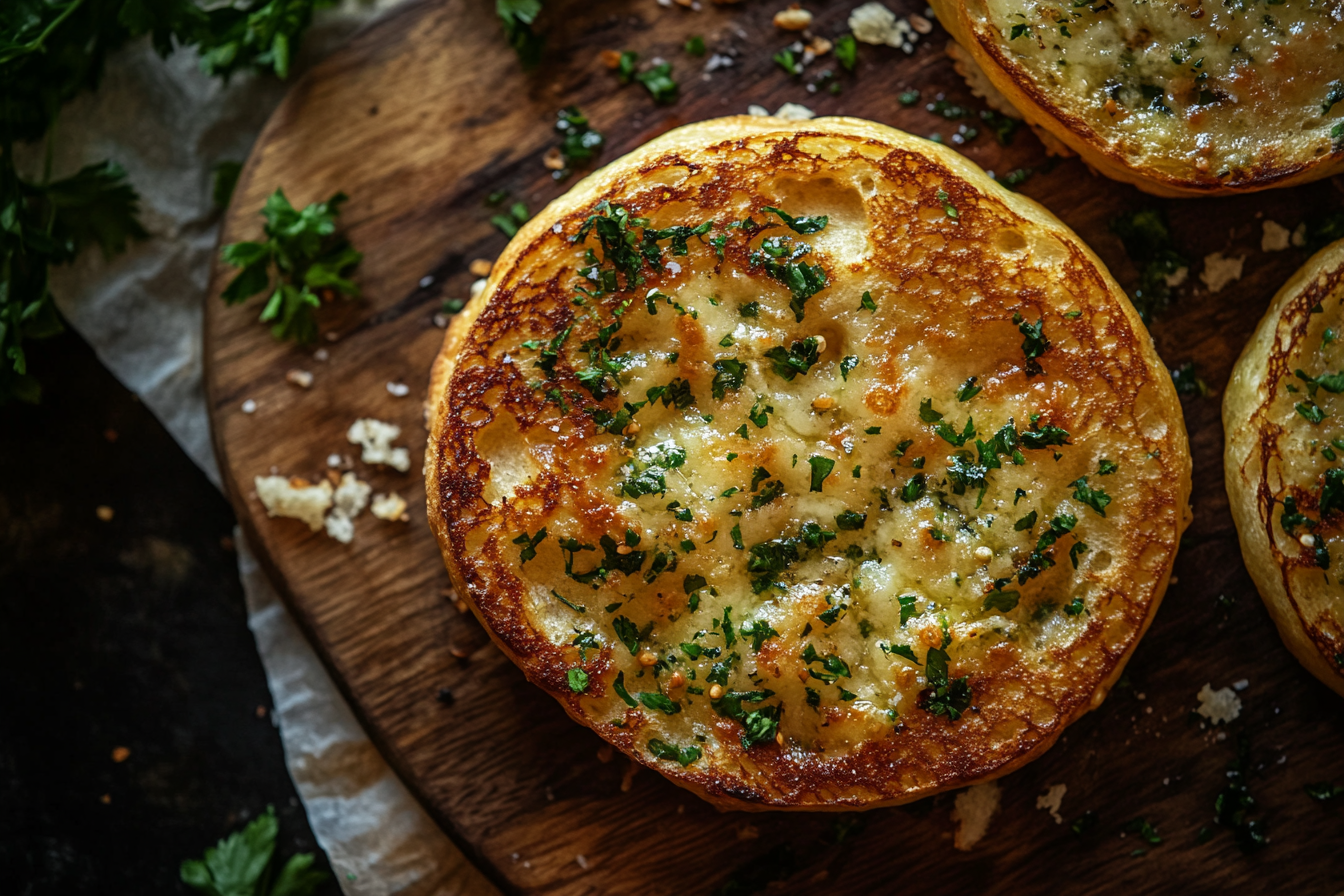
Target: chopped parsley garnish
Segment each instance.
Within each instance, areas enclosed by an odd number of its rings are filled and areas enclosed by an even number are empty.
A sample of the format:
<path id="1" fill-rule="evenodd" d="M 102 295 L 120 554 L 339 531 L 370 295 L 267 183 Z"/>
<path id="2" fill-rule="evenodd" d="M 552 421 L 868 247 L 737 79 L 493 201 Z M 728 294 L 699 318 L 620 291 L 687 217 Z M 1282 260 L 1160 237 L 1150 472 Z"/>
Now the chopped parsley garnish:
<path id="1" fill-rule="evenodd" d="M 689 55 L 697 57 L 704 56 L 706 52 L 706 46 L 702 35 L 693 35 L 688 38 L 683 46 L 683 50 Z"/>
<path id="2" fill-rule="evenodd" d="M 820 493 L 823 489 L 823 482 L 833 471 L 835 464 L 835 460 L 821 456 L 811 456 L 808 460 L 811 471 L 811 478 L 810 491 Z"/>
<path id="3" fill-rule="evenodd" d="M 765 620 L 754 620 L 750 623 L 742 623 L 740 630 L 741 636 L 751 642 L 753 651 L 759 652 L 764 642 L 770 638 L 777 637 L 779 633 Z"/>
<path id="4" fill-rule="evenodd" d="M 660 692 L 642 692 L 637 696 L 640 703 L 650 709 L 662 712 L 667 715 L 674 715 L 681 711 L 681 705 Z"/>
<path id="5" fill-rule="evenodd" d="M 630 695 L 624 684 L 624 671 L 618 673 L 613 683 L 613 690 L 628 706 L 635 707 L 638 705 L 637 701 Z"/>
<path id="6" fill-rule="evenodd" d="M 921 421 L 932 424 L 941 421 L 944 415 L 932 407 L 932 399 L 927 398 L 921 401 L 919 408 L 919 414 Z"/>
<path id="7" fill-rule="evenodd" d="M 908 645 L 894 645 L 886 643 L 882 643 L 879 645 L 885 654 L 899 656 L 912 662 L 918 665 L 922 665 L 917 658 L 912 648 Z"/>
<path id="8" fill-rule="evenodd" d="M 628 617 L 623 615 L 615 618 L 612 624 L 618 639 L 625 645 L 632 656 L 639 654 L 640 630 Z"/>
<path id="9" fill-rule="evenodd" d="M 921 472 L 914 475 L 901 489 L 900 496 L 901 500 L 905 503 L 911 503 L 923 497 L 926 491 L 926 474 Z"/>
<path id="10" fill-rule="evenodd" d="M 1035 525 L 1038 518 L 1038 514 L 1036 510 L 1032 510 L 1016 522 L 1014 526 L 1015 531 L 1030 531 Z"/>
<path id="11" fill-rule="evenodd" d="M 1145 323 L 1150 323 L 1153 315 L 1170 304 L 1172 293 L 1171 279 L 1182 269 L 1189 266 L 1187 259 L 1173 248 L 1173 242 L 1165 213 L 1156 209 L 1145 209 L 1124 215 L 1111 221 L 1110 228 L 1121 240 L 1131 260 L 1140 273 L 1138 282 L 1130 294 L 1135 306 Z"/>
<path id="12" fill-rule="evenodd" d="M 827 226 L 828 216 L 803 216 L 795 217 L 775 207 L 765 206 L 762 210 L 776 215 L 793 231 L 801 235 L 805 235 L 819 232 Z"/>
<path id="13" fill-rule="evenodd" d="M 586 608 L 569 600 L 555 590 L 551 590 L 551 594 L 563 604 L 571 609 L 581 613 L 586 613 Z"/>
<path id="14" fill-rule="evenodd" d="M 1114 473 L 1118 470 L 1119 466 L 1117 462 L 1106 459 L 1100 459 L 1098 470 L 1098 475 L 1110 475 Z"/>
<path id="15" fill-rule="evenodd" d="M 1064 606 L 1064 612 L 1071 616 L 1081 615 L 1085 608 L 1083 598 L 1077 596 L 1068 604 Z"/>
<path id="16" fill-rule="evenodd" d="M 916 609 L 915 605 L 917 597 L 912 594 L 905 594 L 898 597 L 900 609 L 900 624 L 903 628 L 907 621 L 916 614 Z"/>
<path id="17" fill-rule="evenodd" d="M 1022 347 L 1026 360 L 1025 371 L 1028 378 L 1043 374 L 1043 370 L 1037 359 L 1051 348 L 1051 344 L 1043 332 L 1043 318 L 1032 324 L 1023 319 L 1019 315 L 1015 315 L 1015 321 L 1018 325 L 1019 330 L 1025 337 Z"/>
<path id="18" fill-rule="evenodd" d="M 766 483 L 759 493 L 754 495 L 751 501 L 751 509 L 758 509 L 772 502 L 785 493 L 785 488 L 782 482 L 778 480 L 773 480 Z"/>
<path id="19" fill-rule="evenodd" d="M 775 577 L 802 559 L 809 549 L 817 549 L 837 537 L 834 532 L 823 529 L 815 522 L 807 522 L 801 525 L 798 536 L 770 540 L 753 545 L 749 549 L 748 572 L 756 574 L 752 584 L 754 593 L 759 593 L 776 584 Z M 734 534 L 735 547 L 740 541 L 740 531 Z"/>
<path id="20" fill-rule="evenodd" d="M 835 516 L 836 526 L 839 531 L 855 531 L 863 529 L 866 523 L 867 514 L 851 510 L 846 510 Z"/>
<path id="21" fill-rule="evenodd" d="M 847 33 L 837 37 L 833 44 L 833 52 L 837 61 L 847 71 L 854 71 L 857 59 L 857 42 L 853 34 Z"/>
<path id="22" fill-rule="evenodd" d="M 668 62 L 664 62 L 645 71 L 634 75 L 634 79 L 643 85 L 656 103 L 662 105 L 670 104 L 677 99 L 680 85 L 671 77 L 672 65 Z"/>
<path id="23" fill-rule="evenodd" d="M 1090 487 L 1087 482 L 1087 477 L 1082 477 L 1071 483 L 1075 489 L 1073 497 L 1091 508 L 1102 517 L 1106 517 L 1106 507 L 1110 504 L 1112 499 L 1103 489 Z"/>
<path id="24" fill-rule="evenodd" d="M 782 705 L 766 706 L 756 710 L 744 710 L 743 704 L 760 703 L 772 696 L 774 692 L 767 690 L 754 691 L 728 691 L 720 698 L 711 701 L 712 708 L 720 715 L 738 722 L 744 727 L 741 742 L 743 749 L 774 741 L 778 732 L 779 721 L 782 714 Z"/>
<path id="25" fill-rule="evenodd" d="M 874 312 L 878 309 L 869 291 L 865 290 L 861 298 L 860 309 Z"/>
<path id="26" fill-rule="evenodd" d="M 764 429 L 768 424 L 768 415 L 774 413 L 774 407 L 768 404 L 763 404 L 764 398 L 758 397 L 748 414 L 748 419 L 759 428 Z"/>
<path id="27" fill-rule="evenodd" d="M 584 670 L 577 668 L 573 668 L 568 671 L 567 676 L 568 684 L 571 690 L 576 693 L 582 693 L 587 689 L 589 682 L 589 676 Z"/>
<path id="28" fill-rule="evenodd" d="M 851 372 L 859 365 L 860 359 L 856 356 L 850 355 L 844 357 L 841 361 L 839 367 L 843 380 L 847 382 L 848 374 Z"/>
<path id="29" fill-rule="evenodd" d="M 993 609 L 1006 613 L 1016 608 L 1020 599 L 1020 593 L 1016 591 L 1007 591 L 995 590 L 986 595 L 982 609 L 987 611 Z"/>
<path id="30" fill-rule="evenodd" d="M 787 287 L 791 293 L 790 308 L 794 311 L 797 322 L 801 322 L 804 317 L 804 308 L 808 299 L 827 286 L 829 282 L 825 269 L 819 265 L 811 265 L 796 260 L 810 253 L 810 247 L 805 244 L 799 244 L 790 250 L 781 237 L 765 239 L 760 250 L 751 252 L 750 259 L 753 266 L 762 266 L 770 277 Z M 774 259 L 785 258 L 783 262 Z"/>
<path id="31" fill-rule="evenodd" d="M 1178 395 L 1185 395 L 1196 394 L 1205 398 L 1209 393 L 1209 387 L 1199 376 L 1193 362 L 1187 362 L 1171 370 L 1171 376 Z"/>
<path id="32" fill-rule="evenodd" d="M 695 745 L 682 748 L 667 743 L 654 737 L 648 743 L 648 748 L 651 754 L 657 758 L 678 763 L 683 767 L 687 767 L 702 757 L 702 748 Z"/>
<path id="33" fill-rule="evenodd" d="M 808 643 L 800 656 L 808 667 L 807 672 L 811 678 L 827 683 L 835 683 L 840 677 L 852 677 L 850 668 L 842 659 L 834 654 L 819 655 L 813 645 Z M 818 670 L 809 667 L 819 662 L 822 668 Z"/>
<path id="34" fill-rule="evenodd" d="M 929 687 L 921 693 L 919 707 L 934 715 L 946 715 L 951 721 L 956 721 L 969 709 L 973 695 L 968 683 L 969 676 L 951 679 L 948 672 L 949 656 L 943 648 L 930 648 L 926 655 L 925 674 Z M 945 633 L 943 647 L 947 647 L 948 639 Z"/>
<path id="35" fill-rule="evenodd" d="M 1330 782 L 1318 782 L 1305 785 L 1305 791 L 1311 798 L 1320 801 L 1327 801 L 1332 800 L 1344 795 L 1344 786 L 1336 785 Z"/>
<path id="36" fill-rule="evenodd" d="M 736 359 L 722 359 L 714 362 L 712 366 L 717 372 L 711 384 L 712 395 L 717 400 L 723 400 L 728 389 L 736 391 L 740 389 L 745 379 L 746 371 L 746 365 Z"/>
<path id="37" fill-rule="evenodd" d="M 881 426 L 871 426 L 864 430 L 865 434 L 872 435 L 881 435 Z"/>
<path id="38" fill-rule="evenodd" d="M 774 373 L 791 382 L 799 373 L 806 375 L 812 366 L 818 362 L 818 349 L 819 343 L 815 337 L 809 336 L 802 340 L 794 341 L 788 350 L 779 345 L 764 352 L 764 356 L 772 360 Z"/>
<path id="39" fill-rule="evenodd" d="M 754 319 L 759 317 L 760 302 L 754 301 L 739 306 L 739 313 L 741 317 Z"/>
<path id="40" fill-rule="evenodd" d="M 547 530 L 544 526 L 534 536 L 528 536 L 525 531 L 511 541 L 512 543 L 522 546 L 520 553 L 520 565 L 524 564 L 536 556 L 536 548 L 547 536 Z"/>
<path id="41" fill-rule="evenodd" d="M 559 111 L 557 115 L 556 130 L 563 135 L 560 151 L 564 164 L 564 168 L 554 172 L 555 179 L 562 179 L 570 173 L 570 169 L 577 163 L 589 161 L 604 146 L 604 138 L 601 133 L 589 127 L 589 119 L 575 106 L 570 106 Z"/>
<path id="42" fill-rule="evenodd" d="M 1248 777 L 1252 767 L 1249 752 L 1249 742 L 1244 735 L 1238 738 L 1236 759 L 1226 772 L 1226 783 L 1215 799 L 1215 821 L 1220 825 L 1232 829 L 1238 846 L 1247 855 L 1269 844 L 1263 821 L 1248 818 L 1249 812 L 1256 807 L 1256 802 L 1249 792 Z"/>
<path id="43" fill-rule="evenodd" d="M 1335 510 L 1344 509 L 1344 469 L 1333 467 L 1325 471 L 1318 507 L 1322 517 Z"/>
<path id="44" fill-rule="evenodd" d="M 938 201 L 942 204 L 946 217 L 956 222 L 959 218 L 959 212 L 951 202 L 949 196 L 946 191 L 940 189 L 937 194 Z"/>
<path id="45" fill-rule="evenodd" d="M 964 402 L 969 400 L 982 391 L 982 387 L 975 385 L 979 377 L 971 376 L 958 388 L 955 399 L 959 402 Z"/>

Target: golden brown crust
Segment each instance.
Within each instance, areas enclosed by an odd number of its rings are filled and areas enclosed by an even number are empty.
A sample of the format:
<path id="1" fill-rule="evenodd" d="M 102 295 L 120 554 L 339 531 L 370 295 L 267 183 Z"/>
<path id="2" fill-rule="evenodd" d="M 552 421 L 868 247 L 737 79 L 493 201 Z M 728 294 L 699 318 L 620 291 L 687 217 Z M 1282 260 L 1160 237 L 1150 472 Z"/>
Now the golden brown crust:
<path id="1" fill-rule="evenodd" d="M 1045 209 L 1000 187 L 952 151 L 869 122 L 837 118 L 798 123 L 738 116 L 680 128 L 592 175 L 528 223 L 497 262 L 488 287 L 450 331 L 435 371 L 434 407 L 426 465 L 429 515 L 453 582 L 503 651 L 573 716 L 636 759 L 723 808 L 847 809 L 897 804 L 1006 774 L 1048 749 L 1071 720 L 1099 705 L 1158 608 L 1188 513 L 1189 457 L 1179 403 L 1142 323 L 1099 260 Z M 595 407 L 572 378 L 598 326 L 571 302 L 579 252 L 569 241 L 602 200 L 623 205 L 660 227 L 714 220 L 712 235 L 726 234 L 723 262 L 694 238 L 675 272 L 649 269 L 619 332 L 634 354 L 621 397 L 596 406 L 612 412 L 673 372 L 689 383 L 697 404 L 685 412 L 654 402 L 636 417 L 648 439 L 605 433 L 580 406 Z M 731 690 L 767 685 L 782 707 L 778 740 L 744 746 L 744 728 L 687 687 L 707 686 L 708 663 L 677 658 L 648 679 L 612 629 L 614 613 L 659 625 L 644 641 L 661 661 L 688 641 L 742 653 Z M 1013 419 L 1068 430 L 1068 444 L 1026 451 L 991 472 L 982 498 L 937 491 L 949 447 L 917 414 L 926 395 L 959 424 L 968 410 L 981 421 L 980 440 Z M 797 215 L 830 214 L 809 255 L 830 277 L 795 322 L 787 292 L 760 274 L 745 237 L 723 226 L 774 205 Z M 781 587 L 748 594 L 748 577 L 724 530 L 737 521 L 746 546 L 793 533 L 860 503 L 873 522 L 836 540 L 864 554 L 837 573 L 840 554 L 805 557 Z M 602 554 L 558 551 L 559 536 L 589 543 L 626 530 L 639 547 L 691 538 L 676 576 L 611 575 L 586 592 L 559 569 L 564 558 L 576 573 Z M 679 524 L 657 496 L 611 498 L 625 465 L 668 436 L 686 445 L 687 463 L 665 487 L 695 509 L 695 523 Z M 991 575 L 1014 577 L 1053 514 L 1076 515 L 1077 528 L 1043 551 L 1055 565 L 1012 586 L 1021 606 L 997 612 L 980 607 Z M 976 706 L 954 721 L 925 709 L 927 655 L 940 644 L 939 615 L 953 678 L 967 675 Z M 756 352 L 809 333 L 827 336 L 814 371 L 785 383 Z M 742 393 L 711 400 L 712 362 L 735 352 L 749 366 Z M 843 679 L 823 682 L 798 657 L 805 643 L 849 658 Z M 753 651 L 745 633 L 723 641 L 717 616 L 731 600 L 734 627 L 753 617 L 778 629 Z M 785 497 L 754 509 L 744 473 L 756 464 L 776 471 Z M 821 494 L 810 494 L 807 465 L 787 458 L 814 449 L 842 456 Z M 626 706 L 612 686 L 618 671 L 629 689 L 676 696 L 676 714 Z M 848 615 L 824 624 L 822 586 L 838 575 L 855 587 Z M 1052 346 L 1029 377 L 1019 322 L 1041 320 Z M 905 503 L 894 496 L 912 477 L 915 454 L 929 454 L 930 495 Z M 723 592 L 688 612 L 683 573 L 702 573 Z M 1070 490 L 1080 475 L 1111 493 L 1107 516 L 1080 503 Z M 648 735 L 704 752 L 685 766 L 649 755 Z M 551 380 L 541 375 L 537 348 L 571 328 Z M 778 407 L 767 430 L 744 422 L 753 395 Z M 924 655 L 918 665 L 876 649 L 884 634 Z M 895 592 L 914 591 L 929 601 L 907 625 Z M 525 566 L 516 537 L 537 534 L 543 525 L 551 531 Z M 720 297 L 693 313 L 673 314 L 672 302 L 709 294 Z M 730 297 L 757 298 L 760 315 L 743 324 Z M 984 392 L 961 401 L 951 395 L 973 370 Z M 649 287 L 672 296 L 655 317 L 642 309 Z M 957 506 L 967 514 L 959 531 L 943 534 L 940 521 Z M 1029 503 L 1043 518 L 1023 534 L 1013 526 Z M 878 311 L 853 312 L 864 289 L 878 297 Z M 841 378 L 838 354 L 853 350 L 862 360 Z M 1099 458 L 1119 461 L 1119 473 L 1097 479 Z M 699 670 L 699 677 L 678 685 L 657 676 Z M 582 651 L 568 640 L 587 632 L 599 645 Z M 649 361 L 669 346 L 678 349 L 676 362 Z M 1067 547 L 1088 541 L 1074 571 Z M 577 668 L 587 677 L 580 695 L 567 678 Z M 878 508 L 878 486 L 890 490 L 891 507 Z M 864 437 L 869 424 L 882 424 L 882 437 Z"/>
<path id="2" fill-rule="evenodd" d="M 1344 139 L 1336 139 L 1331 147 L 1309 145 L 1281 121 L 1264 120 L 1238 123 L 1235 141 L 1255 144 L 1249 162 L 1230 175 L 1220 176 L 1216 170 L 1197 168 L 1171 150 L 1164 157 L 1150 146 L 1139 149 L 1129 140 L 1099 132 L 1098 126 L 1074 105 L 1069 92 L 1044 88 L 1020 62 L 1010 40 L 991 21 L 987 0 L 929 0 L 940 21 L 970 55 L 993 84 L 1031 125 L 1044 129 L 1079 155 L 1089 166 L 1106 177 L 1135 186 L 1151 194 L 1171 197 L 1229 195 L 1292 186 L 1328 177 L 1344 170 Z M 1320 97 L 1327 96 L 1332 78 L 1323 67 L 1297 73 L 1295 81 L 1317 84 Z M 1275 53 L 1275 69 L 1290 65 L 1291 53 Z M 1268 106 L 1282 106 L 1283 99 L 1272 94 L 1259 99 Z M 1217 135 L 1215 142 L 1232 142 L 1233 136 Z M 1162 138 L 1149 142 L 1162 146 Z M 1185 74 L 1175 67 L 1176 76 Z"/>
<path id="3" fill-rule="evenodd" d="M 1338 369 L 1344 360 L 1324 331 L 1344 332 L 1344 240 L 1315 254 L 1278 292 L 1232 373 L 1223 404 L 1226 485 L 1246 564 L 1286 645 L 1311 673 L 1344 696 L 1344 593 L 1337 575 L 1344 561 L 1344 515 L 1335 509 L 1320 513 L 1326 474 L 1338 465 L 1322 452 L 1335 453 L 1330 441 L 1344 435 L 1334 423 L 1344 403 L 1323 387 L 1310 396 L 1297 370 L 1315 378 Z M 1307 521 L 1284 525 L 1285 498 L 1290 498 Z M 1314 424 L 1295 408 L 1300 402 L 1310 412 L 1312 404 L 1328 416 Z M 1327 551 L 1329 568 L 1322 570 L 1316 548 Z"/>

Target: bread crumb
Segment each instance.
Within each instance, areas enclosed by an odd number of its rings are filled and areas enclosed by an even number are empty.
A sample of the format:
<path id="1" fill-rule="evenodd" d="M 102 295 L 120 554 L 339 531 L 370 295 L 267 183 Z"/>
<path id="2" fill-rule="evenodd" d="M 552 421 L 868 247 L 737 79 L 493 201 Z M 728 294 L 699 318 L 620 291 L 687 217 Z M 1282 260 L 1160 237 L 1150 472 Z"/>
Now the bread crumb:
<path id="1" fill-rule="evenodd" d="M 875 2 L 868 2 L 854 9 L 849 15 L 848 24 L 856 40 L 870 44 L 904 48 L 911 45 L 919 37 L 907 20 L 897 18 L 895 14 L 881 3 Z"/>
<path id="2" fill-rule="evenodd" d="M 129 748 L 122 746 L 118 746 L 113 749 L 111 753 L 111 758 L 114 763 L 121 763 L 125 761 L 129 758 L 130 754 Z"/>
<path id="3" fill-rule="evenodd" d="M 472 261 L 469 266 L 470 273 L 477 277 L 488 277 L 492 270 L 494 262 L 488 259 L 478 258 Z"/>
<path id="4" fill-rule="evenodd" d="M 350 443 L 360 445 L 362 449 L 361 461 L 370 464 L 384 464 L 402 472 L 407 472 L 410 468 L 409 450 L 404 447 L 393 447 L 390 443 L 401 435 L 401 427 L 371 418 L 362 418 L 353 423 L 347 433 L 347 438 Z"/>
<path id="5" fill-rule="evenodd" d="M 775 113 L 773 117 L 787 121 L 803 121 L 815 118 L 815 112 L 809 108 L 792 102 L 783 104 Z"/>
<path id="6" fill-rule="evenodd" d="M 1175 288 L 1181 286 L 1188 280 L 1189 270 L 1188 266 L 1181 266 L 1170 274 L 1164 276 L 1164 281 L 1169 288 Z"/>
<path id="7" fill-rule="evenodd" d="M 1204 269 L 1200 275 L 1200 279 L 1211 293 L 1217 293 L 1233 282 L 1241 278 L 1245 257 L 1227 257 L 1220 253 L 1215 252 L 1206 256 L 1204 260 Z"/>
<path id="8" fill-rule="evenodd" d="M 809 11 L 799 8 L 795 5 L 791 7 L 780 11 L 774 14 L 773 19 L 774 26 L 783 30 L 794 31 L 801 31 L 806 29 L 812 24 L 813 14 Z"/>
<path id="9" fill-rule="evenodd" d="M 110 522 L 114 517 L 115 513 L 112 507 L 105 505 L 98 505 L 95 510 L 96 517 L 103 522 Z"/>
<path id="10" fill-rule="evenodd" d="M 1274 252 L 1286 250 L 1290 244 L 1292 235 L 1289 230 L 1276 222 L 1268 219 L 1262 222 L 1262 231 L 1261 250 L 1265 252 Z"/>
<path id="11" fill-rule="evenodd" d="M 286 380 L 293 385 L 297 386 L 304 389 L 309 389 L 313 385 L 314 377 L 311 372 L 300 369 L 290 369 L 286 375 Z"/>
<path id="12" fill-rule="evenodd" d="M 754 117 L 768 117 L 770 113 L 765 107 L 756 104 L 748 105 L 747 114 Z"/>
<path id="13" fill-rule="evenodd" d="M 1238 719 L 1242 706 L 1241 701 L 1232 689 L 1226 687 L 1213 691 L 1210 683 L 1206 683 L 1197 695 L 1201 705 L 1195 710 L 1213 724 L 1230 722 Z"/>
<path id="14" fill-rule="evenodd" d="M 404 520 L 404 516 L 408 503 L 395 492 L 384 495 L 380 494 L 374 497 L 370 508 L 372 513 L 376 518 L 389 521 Z"/>
<path id="15" fill-rule="evenodd" d="M 1305 222 L 1301 222 L 1293 231 L 1291 237 L 1291 242 L 1292 246 L 1300 248 L 1306 246 L 1306 236 L 1307 226 Z"/>
<path id="16" fill-rule="evenodd" d="M 367 507 L 372 489 L 370 485 L 358 479 L 354 473 L 348 472 L 342 475 L 339 487 L 333 492 L 331 512 L 324 518 L 327 535 L 347 545 L 352 541 L 354 533 L 354 518 Z"/>
<path id="17" fill-rule="evenodd" d="M 333 489 L 329 482 L 323 481 L 315 485 L 277 475 L 253 478 L 257 495 L 270 517 L 283 517 L 297 519 L 307 524 L 313 532 L 323 527 L 323 517 L 332 504 Z"/>
<path id="18" fill-rule="evenodd" d="M 999 808 L 1001 793 L 998 783 L 993 781 L 972 786 L 956 795 L 952 817 L 959 825 L 954 842 L 955 848 L 962 851 L 969 851 L 982 839 L 987 832 L 990 820 Z"/>
<path id="19" fill-rule="evenodd" d="M 1062 824 L 1063 820 L 1059 810 L 1067 790 L 1067 784 L 1058 784 L 1050 787 L 1047 792 L 1037 797 L 1036 802 L 1036 808 L 1048 810 L 1056 824 Z"/>
<path id="20" fill-rule="evenodd" d="M 409 386 L 403 383 L 395 381 L 389 381 L 386 385 L 387 391 L 394 397 L 404 397 L 408 395 L 410 391 Z"/>

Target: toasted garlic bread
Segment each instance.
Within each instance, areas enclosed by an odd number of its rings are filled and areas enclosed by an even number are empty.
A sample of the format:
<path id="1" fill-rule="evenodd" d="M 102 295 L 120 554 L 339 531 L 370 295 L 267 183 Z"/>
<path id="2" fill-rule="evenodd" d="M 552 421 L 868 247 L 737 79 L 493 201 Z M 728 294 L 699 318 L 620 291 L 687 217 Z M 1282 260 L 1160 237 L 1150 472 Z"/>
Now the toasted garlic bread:
<path id="1" fill-rule="evenodd" d="M 1179 402 L 1141 322 L 1099 260 L 1049 212 L 999 186 L 957 153 L 887 127 L 844 117 L 800 122 L 739 116 L 680 127 L 590 176 L 524 226 L 496 264 L 487 287 L 451 328 L 435 369 L 426 474 L 430 517 L 454 584 L 504 651 L 574 717 L 639 761 L 725 808 L 826 808 L 897 804 L 1006 773 L 1044 751 L 1072 720 L 1100 703 L 1158 607 L 1187 515 L 1190 462 Z"/>
<path id="2" fill-rule="evenodd" d="M 1344 590 L 1339 577 L 1344 565 L 1344 396 L 1344 271 L 1344 240 L 1315 254 L 1280 290 L 1235 367 L 1223 400 L 1226 487 L 1247 567 L 1286 645 L 1308 670 L 1344 696 Z"/>
<path id="3" fill-rule="evenodd" d="M 1101 173 L 1154 194 L 1171 196 L 1237 193 L 1306 182 L 1344 171 L 1344 3 L 1339 0 L 1285 0 L 1266 6 L 1243 3 L 1204 4 L 1199 0 L 1156 0 L 1144 3 L 1102 1 L 1056 4 L 1015 0 L 930 0 L 940 20 L 995 85 L 1030 123 L 1046 128 Z"/>

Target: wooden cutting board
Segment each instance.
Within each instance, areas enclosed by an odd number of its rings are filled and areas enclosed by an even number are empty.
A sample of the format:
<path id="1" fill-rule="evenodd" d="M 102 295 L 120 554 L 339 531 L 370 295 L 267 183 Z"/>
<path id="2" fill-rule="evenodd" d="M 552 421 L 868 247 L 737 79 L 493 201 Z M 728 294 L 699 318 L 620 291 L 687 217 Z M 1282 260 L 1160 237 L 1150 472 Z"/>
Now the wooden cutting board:
<path id="1" fill-rule="evenodd" d="M 547 0 L 548 57 L 537 71 L 524 74 L 502 41 L 491 3 L 480 0 L 425 0 L 395 9 L 298 82 L 271 119 L 244 170 L 222 233 L 225 243 L 260 236 L 259 208 L 277 186 L 299 206 L 343 189 L 351 198 L 342 219 L 366 256 L 358 275 L 367 299 L 322 311 L 325 355 L 276 343 L 256 321 L 259 303 L 229 309 L 217 298 L 231 271 L 216 269 L 205 312 L 209 399 L 221 469 L 245 533 L 385 756 L 442 827 L 506 890 L 526 893 L 683 894 L 769 891 L 861 894 L 893 891 L 1114 893 L 1262 891 L 1332 894 L 1344 888 L 1343 807 L 1309 800 L 1304 783 L 1344 779 L 1344 703 L 1300 669 L 1280 642 L 1243 568 L 1222 484 L 1220 394 L 1236 357 L 1276 288 L 1305 259 L 1302 251 L 1260 252 L 1261 217 L 1289 225 L 1341 203 L 1338 186 L 1325 183 L 1238 199 L 1160 201 L 1094 176 L 1075 159 L 1033 176 L 1021 187 L 1072 226 L 1127 284 L 1137 275 L 1107 223 L 1120 212 L 1153 206 L 1169 212 L 1176 245 L 1193 260 L 1215 251 L 1246 257 L 1242 279 L 1212 296 L 1193 278 L 1152 330 L 1170 366 L 1193 360 L 1213 393 L 1183 399 L 1194 453 L 1194 523 L 1186 534 L 1168 597 L 1120 687 L 1040 760 L 1002 781 L 1002 808 L 974 852 L 953 850 L 950 795 L 865 814 L 721 814 L 647 770 L 639 772 L 575 723 L 496 651 L 470 615 L 457 611 L 423 510 L 421 397 L 443 332 L 433 321 L 445 299 L 469 294 L 471 260 L 495 258 L 506 241 L 488 222 L 487 196 L 503 189 L 535 210 L 565 190 L 542 164 L 558 108 L 577 103 L 607 137 L 608 161 L 677 124 L 792 101 L 819 112 L 867 117 L 950 142 L 960 125 L 924 108 L 939 97 L 980 110 L 942 52 L 947 36 L 937 27 L 911 53 L 862 45 L 857 73 L 840 75 L 841 93 L 809 92 L 769 59 L 792 39 L 770 25 L 778 4 L 662 8 L 651 0 Z M 253 492 L 252 477 L 272 471 L 318 479 L 332 453 L 358 455 L 344 431 L 365 415 L 400 424 L 413 458 L 410 474 L 355 466 L 380 492 L 395 489 L 411 502 L 409 524 L 359 517 L 354 543 L 346 547 L 292 520 L 268 520 Z M 1273 843 L 1257 855 L 1244 857 L 1226 829 L 1199 843 L 1241 736 L 1249 737 L 1252 791 Z M 639 85 L 621 87 L 598 59 L 605 49 L 630 49 L 672 61 L 682 99 L 659 108 Z M 1049 167 L 1041 145 L 1025 128 L 1005 148 L 984 128 L 962 150 L 989 171 Z M 1206 729 L 1192 713 L 1197 690 L 1243 681 L 1243 716 L 1225 729 Z M 681 46 L 694 33 L 733 63 L 707 77 Z M 842 32 L 852 1 L 817 10 L 816 33 Z M 1150 846 L 1122 830 L 1135 817 L 1155 824 L 1164 842 Z M 1035 801 L 1057 783 L 1067 785 L 1058 824 Z M 1068 824 L 1090 810 L 1100 823 L 1079 837 Z M 293 367 L 315 374 L 311 390 L 285 382 Z M 891 0 L 898 14 L 923 13 L 923 2 Z M 907 107 L 897 97 L 912 87 L 923 97 Z M 390 395 L 388 382 L 409 385 L 409 397 Z"/>

